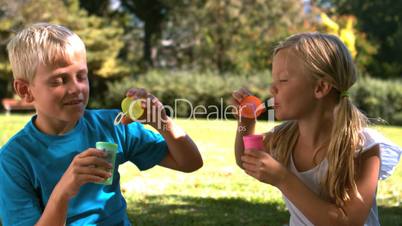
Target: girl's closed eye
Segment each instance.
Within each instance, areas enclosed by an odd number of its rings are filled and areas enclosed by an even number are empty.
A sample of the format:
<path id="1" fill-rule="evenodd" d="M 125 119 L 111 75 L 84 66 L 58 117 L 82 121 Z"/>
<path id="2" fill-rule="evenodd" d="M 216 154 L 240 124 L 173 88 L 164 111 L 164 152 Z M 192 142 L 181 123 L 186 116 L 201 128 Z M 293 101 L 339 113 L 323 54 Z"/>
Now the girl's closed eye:
<path id="1" fill-rule="evenodd" d="M 87 74 L 85 73 L 80 73 L 77 75 L 77 79 L 80 81 L 84 81 L 87 80 Z"/>
<path id="2" fill-rule="evenodd" d="M 278 78 L 277 82 L 281 83 L 288 82 L 288 78 L 286 77 L 281 77 L 279 78 Z"/>

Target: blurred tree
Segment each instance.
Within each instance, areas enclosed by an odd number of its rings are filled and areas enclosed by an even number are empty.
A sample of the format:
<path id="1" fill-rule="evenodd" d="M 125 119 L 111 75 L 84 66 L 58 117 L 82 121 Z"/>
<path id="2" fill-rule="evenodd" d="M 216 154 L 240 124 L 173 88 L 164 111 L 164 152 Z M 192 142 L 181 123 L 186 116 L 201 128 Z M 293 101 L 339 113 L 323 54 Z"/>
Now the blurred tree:
<path id="1" fill-rule="evenodd" d="M 153 66 L 153 60 L 152 51 L 153 47 L 158 40 L 159 42 L 161 31 L 161 25 L 167 13 L 167 7 L 162 1 L 158 0 L 120 0 L 122 7 L 126 10 L 133 14 L 140 19 L 143 23 L 144 34 L 143 41 L 143 60 L 146 66 Z"/>
<path id="2" fill-rule="evenodd" d="M 105 86 L 103 79 L 121 76 L 130 74 L 134 67 L 123 62 L 117 57 L 123 45 L 123 29 L 119 27 L 119 24 L 113 21 L 109 21 L 108 18 L 102 18 L 95 16 L 89 16 L 85 10 L 80 9 L 78 0 L 61 1 L 59 0 L 34 0 L 19 1 L 9 0 L 1 8 L 3 13 L 0 19 L 0 28 L 2 51 L 0 57 L 0 72 L 3 80 L 10 81 L 12 77 L 5 49 L 8 42 L 14 32 L 32 23 L 41 22 L 47 22 L 59 24 L 67 27 L 78 34 L 82 38 L 86 45 L 89 74 L 92 78 L 91 85 L 94 89 L 94 94 L 98 88 L 102 90 Z M 100 96 L 98 92 L 96 96 Z"/>
<path id="3" fill-rule="evenodd" d="M 108 16 L 108 14 L 112 11 L 111 8 L 111 4 L 110 0 L 80 0 L 80 8 L 82 8 L 86 10 L 89 14 L 90 15 L 94 15 L 102 17 Z"/>
<path id="4" fill-rule="evenodd" d="M 402 74 L 402 42 L 399 40 L 402 40 L 402 1 L 384 0 L 373 0 L 369 1 L 361 0 L 322 0 L 318 2 L 322 5 L 333 6 L 338 14 L 352 14 L 356 16 L 358 29 L 367 34 L 367 38 L 378 46 L 378 51 L 374 56 L 373 63 L 369 64 L 367 68 L 370 73 L 374 76 L 386 78 L 389 77 L 400 78 Z"/>
<path id="5" fill-rule="evenodd" d="M 353 58 L 355 58 L 357 53 L 356 48 L 356 32 L 353 26 L 355 19 L 353 16 L 348 16 L 346 19 L 346 23 L 345 27 L 341 28 L 340 27 L 338 23 L 333 20 L 329 17 L 323 12 L 322 11 L 320 15 L 322 23 L 322 24 L 326 29 L 328 33 L 338 36 L 345 44 L 349 50 Z"/>
<path id="6" fill-rule="evenodd" d="M 162 36 L 164 41 L 160 45 L 160 49 L 169 49 L 168 54 L 174 54 L 176 59 L 170 61 L 182 66 L 188 63 L 193 66 L 224 72 L 228 71 L 247 72 L 266 69 L 269 64 L 269 58 L 274 43 L 279 39 L 302 28 L 303 16 L 302 2 L 298 0 L 273 1 L 265 0 L 189 0 L 185 1 L 173 0 L 163 0 L 164 3 L 170 7 L 168 18 L 165 22 Z"/>

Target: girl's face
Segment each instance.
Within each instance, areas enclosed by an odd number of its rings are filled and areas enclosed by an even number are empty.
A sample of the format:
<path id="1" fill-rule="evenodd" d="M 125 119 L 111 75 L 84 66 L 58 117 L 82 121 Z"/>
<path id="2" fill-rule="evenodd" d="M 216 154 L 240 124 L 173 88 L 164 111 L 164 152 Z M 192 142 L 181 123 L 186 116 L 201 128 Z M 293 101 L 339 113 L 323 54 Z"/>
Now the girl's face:
<path id="1" fill-rule="evenodd" d="M 302 60 L 290 49 L 282 49 L 274 56 L 272 70 L 272 77 L 273 79 L 270 91 L 274 98 L 275 102 L 275 117 L 279 120 L 297 120 L 309 115 L 315 106 L 316 100 L 314 96 L 314 87 L 315 83 L 313 77 L 307 74 L 307 71 L 303 64 Z"/>

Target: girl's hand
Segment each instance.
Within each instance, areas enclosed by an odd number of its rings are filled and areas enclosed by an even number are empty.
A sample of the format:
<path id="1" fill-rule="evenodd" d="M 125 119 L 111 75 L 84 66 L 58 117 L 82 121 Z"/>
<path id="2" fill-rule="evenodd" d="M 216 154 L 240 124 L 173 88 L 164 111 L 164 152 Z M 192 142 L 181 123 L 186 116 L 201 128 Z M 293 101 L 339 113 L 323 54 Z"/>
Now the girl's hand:
<path id="1" fill-rule="evenodd" d="M 55 190 L 61 195 L 67 199 L 70 199 L 76 195 L 79 191 L 81 186 L 89 182 L 95 183 L 97 182 L 101 182 L 108 178 L 112 176 L 107 170 L 111 169 L 113 166 L 104 159 L 107 154 L 104 152 L 94 148 L 90 148 L 85 151 L 75 156 L 73 160 L 60 180 L 56 185 Z"/>
<path id="2" fill-rule="evenodd" d="M 145 124 L 149 124 L 155 128 L 160 127 L 162 122 L 166 122 L 168 118 L 165 110 L 162 103 L 154 96 L 152 95 L 144 89 L 131 88 L 127 92 L 126 96 L 135 99 L 143 99 L 142 106 L 144 110 L 143 114 L 137 121 Z"/>
<path id="3" fill-rule="evenodd" d="M 239 118 L 239 113 L 240 109 L 239 107 L 241 102 L 245 97 L 250 96 L 251 96 L 251 94 L 247 89 L 243 88 L 237 90 L 232 93 L 232 99 L 231 101 L 232 103 L 235 107 L 235 109 L 233 109 L 233 113 L 236 118 Z"/>
<path id="4" fill-rule="evenodd" d="M 253 177 L 262 182 L 270 184 L 277 187 L 283 182 L 287 172 L 287 169 L 280 163 L 267 153 L 263 151 L 249 150 L 245 150 L 244 154 L 241 158 L 243 168 L 247 174 Z"/>

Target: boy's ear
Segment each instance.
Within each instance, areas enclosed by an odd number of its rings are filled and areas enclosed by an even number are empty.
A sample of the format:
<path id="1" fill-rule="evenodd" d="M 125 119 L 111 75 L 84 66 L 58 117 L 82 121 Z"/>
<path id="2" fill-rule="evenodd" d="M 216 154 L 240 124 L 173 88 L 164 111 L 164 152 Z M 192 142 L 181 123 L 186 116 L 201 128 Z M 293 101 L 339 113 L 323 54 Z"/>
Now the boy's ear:
<path id="1" fill-rule="evenodd" d="M 28 103 L 34 102 L 33 101 L 34 99 L 30 90 L 29 84 L 30 83 L 26 81 L 21 79 L 15 79 L 13 83 L 14 89 L 16 93 L 20 96 L 20 98 L 24 100 Z"/>
<path id="2" fill-rule="evenodd" d="M 319 99 L 323 98 L 324 97 L 330 93 L 333 87 L 330 83 L 322 79 L 319 79 L 316 84 L 314 92 L 315 97 Z"/>

